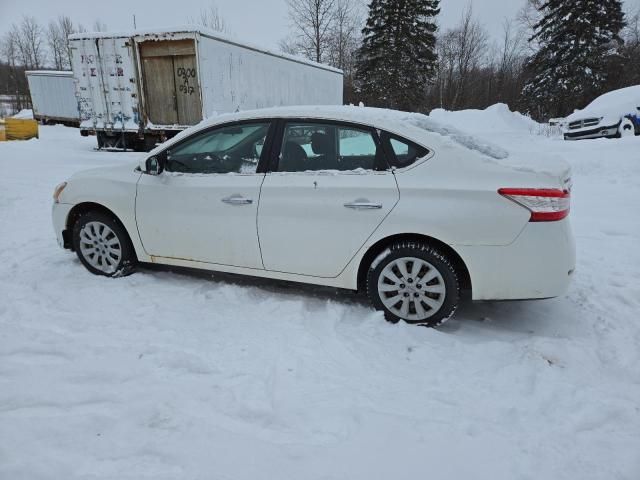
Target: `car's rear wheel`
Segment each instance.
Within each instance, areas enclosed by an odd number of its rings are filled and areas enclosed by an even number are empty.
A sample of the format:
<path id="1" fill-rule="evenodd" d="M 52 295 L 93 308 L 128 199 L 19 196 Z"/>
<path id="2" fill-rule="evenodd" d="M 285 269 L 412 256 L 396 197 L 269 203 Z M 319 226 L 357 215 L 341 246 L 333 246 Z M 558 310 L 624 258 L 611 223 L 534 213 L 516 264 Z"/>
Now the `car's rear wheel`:
<path id="1" fill-rule="evenodd" d="M 384 312 L 387 319 L 392 322 L 404 321 L 408 323 L 433 327 L 440 325 L 454 314 L 459 302 L 459 283 L 456 271 L 450 260 L 438 250 L 428 245 L 410 242 L 401 242 L 391 246 L 373 262 L 367 277 L 367 288 L 368 294 L 375 308 Z"/>
<path id="2" fill-rule="evenodd" d="M 89 212 L 80 216 L 75 223 L 73 230 L 73 238 L 74 248 L 80 260 L 87 269 L 94 274 L 112 277 L 122 276 L 131 273 L 136 261 L 135 253 L 128 234 L 118 221 L 111 216 L 100 212 Z"/>

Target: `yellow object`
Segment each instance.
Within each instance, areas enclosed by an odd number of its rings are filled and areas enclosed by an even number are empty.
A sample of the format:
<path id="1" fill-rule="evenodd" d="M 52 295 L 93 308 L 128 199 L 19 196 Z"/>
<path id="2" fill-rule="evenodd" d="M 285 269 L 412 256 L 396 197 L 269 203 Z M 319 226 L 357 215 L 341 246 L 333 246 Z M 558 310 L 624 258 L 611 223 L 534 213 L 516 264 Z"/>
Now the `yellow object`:
<path id="1" fill-rule="evenodd" d="M 4 127 L 1 123 L 0 125 L 0 141 L 4 141 L 6 140 L 6 136 L 5 132 Z"/>
<path id="2" fill-rule="evenodd" d="M 6 140 L 26 140 L 32 138 L 38 138 L 39 134 L 38 129 L 38 123 L 36 120 L 26 119 L 7 118 L 4 120 L 5 126 L 5 132 Z"/>

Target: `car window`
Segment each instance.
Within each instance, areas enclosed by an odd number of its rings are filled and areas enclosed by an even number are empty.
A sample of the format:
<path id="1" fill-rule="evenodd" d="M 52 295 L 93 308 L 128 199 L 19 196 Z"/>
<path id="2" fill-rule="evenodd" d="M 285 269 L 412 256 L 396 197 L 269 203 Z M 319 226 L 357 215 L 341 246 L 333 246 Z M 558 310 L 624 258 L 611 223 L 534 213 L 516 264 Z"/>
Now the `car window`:
<path id="1" fill-rule="evenodd" d="M 166 170 L 174 172 L 209 174 L 219 174 L 236 173 L 245 174 L 256 173 L 263 147 L 269 128 L 270 123 L 258 123 L 254 124 L 242 124 L 223 127 L 198 134 L 192 138 L 167 151 Z"/>
<path id="2" fill-rule="evenodd" d="M 384 170 L 387 166 L 384 156 L 371 131 L 361 128 L 344 125 L 315 123 L 289 123 L 285 126 L 278 171 L 283 172 L 297 172 L 331 170 L 335 171 Z"/>
<path id="3" fill-rule="evenodd" d="M 385 136 L 395 157 L 393 162 L 394 166 L 401 168 L 409 166 L 419 159 L 423 158 L 429 154 L 429 150 L 410 141 L 391 134 L 386 134 Z"/>

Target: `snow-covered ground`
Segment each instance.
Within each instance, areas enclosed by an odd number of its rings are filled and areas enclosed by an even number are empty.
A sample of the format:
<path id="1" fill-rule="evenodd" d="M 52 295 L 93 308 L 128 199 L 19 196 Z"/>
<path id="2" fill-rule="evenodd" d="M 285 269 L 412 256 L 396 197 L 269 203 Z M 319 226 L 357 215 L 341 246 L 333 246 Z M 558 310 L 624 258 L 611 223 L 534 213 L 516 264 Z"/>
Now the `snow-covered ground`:
<path id="1" fill-rule="evenodd" d="M 530 134 L 532 124 L 497 107 L 486 112 L 435 112 L 433 117 L 484 136 L 505 148 L 536 157 L 536 152 L 562 155 L 574 166 L 573 218 L 578 248 L 578 268 L 572 288 L 564 298 L 534 302 L 466 304 L 446 326 L 438 330 L 388 324 L 361 298 L 350 293 L 270 282 L 144 270 L 128 278 L 108 279 L 89 275 L 73 254 L 57 248 L 49 219 L 52 188 L 78 169 L 133 161 L 134 153 L 93 152 L 95 138 L 81 138 L 74 128 L 42 127 L 40 140 L 0 143 L 0 479 L 23 479 L 417 479 L 639 479 L 640 468 L 640 138 L 569 143 Z"/>

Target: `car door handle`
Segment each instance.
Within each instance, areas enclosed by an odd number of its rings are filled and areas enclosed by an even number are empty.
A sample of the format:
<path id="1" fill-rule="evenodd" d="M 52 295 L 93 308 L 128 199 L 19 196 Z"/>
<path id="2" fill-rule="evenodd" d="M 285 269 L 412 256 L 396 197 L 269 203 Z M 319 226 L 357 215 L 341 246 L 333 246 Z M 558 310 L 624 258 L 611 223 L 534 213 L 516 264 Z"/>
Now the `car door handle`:
<path id="1" fill-rule="evenodd" d="M 231 195 L 233 196 L 226 197 L 222 199 L 222 202 L 232 205 L 249 205 L 253 203 L 253 199 L 246 198 L 240 195 Z"/>
<path id="2" fill-rule="evenodd" d="M 357 200 L 357 201 L 352 202 L 344 204 L 344 207 L 357 210 L 365 210 L 382 209 L 383 205 L 379 203 L 375 203 L 364 201 Z"/>

